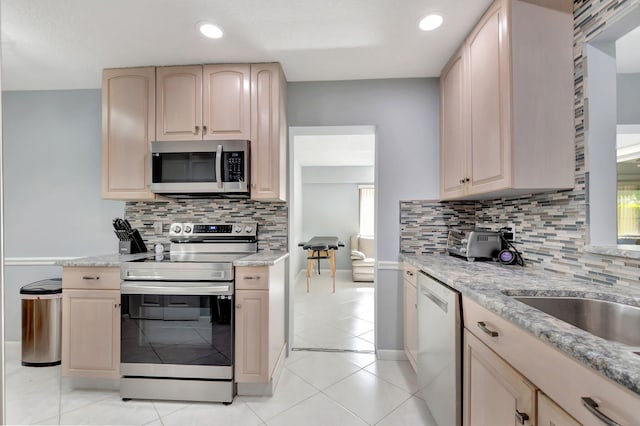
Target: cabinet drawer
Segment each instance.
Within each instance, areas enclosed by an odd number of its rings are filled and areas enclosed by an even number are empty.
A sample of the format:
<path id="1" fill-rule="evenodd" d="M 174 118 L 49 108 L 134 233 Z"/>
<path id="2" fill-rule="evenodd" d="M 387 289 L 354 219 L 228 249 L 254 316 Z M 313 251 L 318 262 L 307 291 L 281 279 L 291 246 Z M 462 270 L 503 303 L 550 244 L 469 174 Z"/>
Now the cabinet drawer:
<path id="1" fill-rule="evenodd" d="M 603 424 L 583 405 L 583 398 L 590 398 L 598 403 L 600 410 L 619 423 L 625 425 L 637 424 L 637 414 L 640 410 L 640 397 L 628 389 L 605 377 L 595 370 L 584 365 L 563 352 L 483 307 L 471 299 L 463 297 L 464 327 L 517 370 L 581 424 L 597 426 Z M 492 331 L 498 335 L 491 335 Z"/>
<path id="2" fill-rule="evenodd" d="M 64 267 L 62 285 L 63 289 L 91 289 L 108 290 L 106 289 L 116 290 L 120 290 L 120 268 L 116 267 Z"/>
<path id="3" fill-rule="evenodd" d="M 404 279 L 410 283 L 415 287 L 417 286 L 417 272 L 418 272 L 417 268 L 405 262 L 403 265 L 403 273 Z"/>
<path id="4" fill-rule="evenodd" d="M 236 289 L 269 289 L 269 272 L 268 267 L 236 267 L 235 283 Z"/>

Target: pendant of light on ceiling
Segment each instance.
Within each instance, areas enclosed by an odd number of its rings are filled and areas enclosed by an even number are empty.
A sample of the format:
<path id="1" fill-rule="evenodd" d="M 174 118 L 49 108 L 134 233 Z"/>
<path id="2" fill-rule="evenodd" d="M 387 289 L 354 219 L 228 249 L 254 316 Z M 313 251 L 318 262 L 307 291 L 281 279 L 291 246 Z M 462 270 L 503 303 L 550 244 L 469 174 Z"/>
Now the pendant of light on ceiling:
<path id="1" fill-rule="evenodd" d="M 199 30 L 202 35 L 208 38 L 214 39 L 218 39 L 223 36 L 223 32 L 221 28 L 215 25 L 208 22 L 198 22 L 197 26 Z"/>
<path id="2" fill-rule="evenodd" d="M 431 14 L 424 17 L 419 23 L 419 28 L 424 31 L 429 31 L 434 30 L 441 26 L 443 22 L 443 16 L 436 14 Z"/>

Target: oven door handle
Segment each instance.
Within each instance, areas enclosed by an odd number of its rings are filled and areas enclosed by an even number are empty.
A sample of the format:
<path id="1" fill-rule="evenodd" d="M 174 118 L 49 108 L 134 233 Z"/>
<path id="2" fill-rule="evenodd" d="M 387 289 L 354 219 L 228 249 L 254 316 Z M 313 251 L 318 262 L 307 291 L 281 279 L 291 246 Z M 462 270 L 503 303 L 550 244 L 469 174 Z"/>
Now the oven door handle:
<path id="1" fill-rule="evenodd" d="M 165 285 L 159 285 L 146 282 L 131 282 L 126 281 L 121 283 L 120 290 L 122 294 L 144 294 L 167 295 L 233 295 L 233 288 L 229 285 L 215 285 L 199 286 L 186 282 L 172 282 Z"/>

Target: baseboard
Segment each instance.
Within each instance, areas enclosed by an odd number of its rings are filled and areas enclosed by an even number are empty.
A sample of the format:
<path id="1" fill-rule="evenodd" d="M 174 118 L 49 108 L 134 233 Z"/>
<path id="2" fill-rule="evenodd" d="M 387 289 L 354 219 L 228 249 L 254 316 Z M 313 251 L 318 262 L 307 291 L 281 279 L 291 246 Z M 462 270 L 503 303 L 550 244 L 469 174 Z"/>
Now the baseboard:
<path id="1" fill-rule="evenodd" d="M 408 360 L 404 350 L 381 350 L 376 350 L 376 355 L 377 359 L 386 360 Z"/>

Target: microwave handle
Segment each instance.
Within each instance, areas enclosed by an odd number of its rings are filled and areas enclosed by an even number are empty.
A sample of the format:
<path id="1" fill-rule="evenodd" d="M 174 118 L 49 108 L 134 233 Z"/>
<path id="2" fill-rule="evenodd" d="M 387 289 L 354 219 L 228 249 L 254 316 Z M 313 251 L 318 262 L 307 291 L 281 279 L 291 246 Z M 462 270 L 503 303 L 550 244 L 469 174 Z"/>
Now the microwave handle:
<path id="1" fill-rule="evenodd" d="M 222 144 L 217 145 L 216 164 L 216 178 L 218 190 L 223 188 L 222 175 L 222 169 L 221 171 L 222 163 Z"/>

